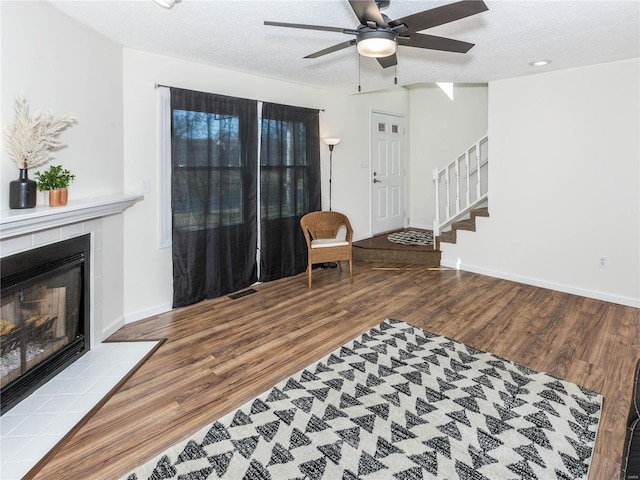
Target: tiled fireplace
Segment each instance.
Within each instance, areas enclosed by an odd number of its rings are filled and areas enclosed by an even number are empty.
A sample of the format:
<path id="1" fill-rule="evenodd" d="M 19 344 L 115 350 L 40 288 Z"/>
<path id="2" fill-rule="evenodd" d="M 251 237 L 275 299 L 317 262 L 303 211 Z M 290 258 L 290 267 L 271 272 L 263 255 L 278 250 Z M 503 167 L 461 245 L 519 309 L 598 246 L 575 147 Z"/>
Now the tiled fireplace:
<path id="1" fill-rule="evenodd" d="M 84 256 L 84 273 L 88 279 L 88 290 L 83 309 L 89 308 L 80 325 L 85 344 L 91 349 L 0 417 L 0 478 L 8 480 L 32 478 L 42 465 L 44 457 L 77 426 L 81 425 L 110 392 L 117 388 L 126 376 L 158 346 L 158 342 L 102 342 L 124 323 L 121 312 L 116 306 L 121 294 L 122 283 L 121 246 L 124 221 L 120 213 L 143 198 L 143 196 L 114 196 L 70 201 L 67 206 L 53 208 L 46 206 L 25 210 L 0 210 L 0 262 L 9 257 L 59 244 L 66 245 L 67 240 L 89 241 L 90 254 Z M 77 283 L 78 269 L 75 259 L 46 281 L 44 287 L 27 287 L 22 296 L 27 299 L 37 292 L 37 303 L 50 305 L 27 318 L 35 317 L 40 326 L 33 325 L 31 330 L 38 329 L 53 350 L 66 341 L 74 349 L 79 339 L 74 327 L 52 321 L 52 317 L 69 317 L 69 312 L 73 311 L 77 295 L 71 291 Z M 71 286 L 61 286 L 69 279 Z M 3 305 L 12 301 L 3 299 Z M 44 250 L 48 258 L 51 251 Z"/>
<path id="2" fill-rule="evenodd" d="M 2 414 L 57 372 L 99 343 L 109 334 L 103 318 L 103 218 L 121 212 L 143 198 L 139 196 L 115 196 L 71 202 L 65 207 L 54 208 L 46 206 L 23 210 L 3 210 L 0 219 L 0 243 L 2 287 L 2 299 L 0 314 L 1 394 Z M 46 367 L 46 357 L 53 361 Z"/>

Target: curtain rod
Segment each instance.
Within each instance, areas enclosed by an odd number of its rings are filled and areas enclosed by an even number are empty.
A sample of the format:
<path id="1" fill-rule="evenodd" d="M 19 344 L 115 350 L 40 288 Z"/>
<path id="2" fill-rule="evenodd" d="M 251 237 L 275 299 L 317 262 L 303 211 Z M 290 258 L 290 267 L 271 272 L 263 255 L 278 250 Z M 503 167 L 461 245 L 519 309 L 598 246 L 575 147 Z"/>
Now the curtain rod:
<path id="1" fill-rule="evenodd" d="M 155 82 L 154 88 L 156 89 L 160 87 L 169 88 L 182 88 L 180 87 L 174 87 L 167 85 L 156 83 Z M 306 108 L 318 110 L 322 112 L 326 111 L 325 110 L 324 108 L 320 109 L 316 108 L 304 107 L 301 108 Z M 266 102 L 262 100 L 256 99 L 252 99 L 254 100 L 265 103 L 272 103 L 270 102 Z"/>

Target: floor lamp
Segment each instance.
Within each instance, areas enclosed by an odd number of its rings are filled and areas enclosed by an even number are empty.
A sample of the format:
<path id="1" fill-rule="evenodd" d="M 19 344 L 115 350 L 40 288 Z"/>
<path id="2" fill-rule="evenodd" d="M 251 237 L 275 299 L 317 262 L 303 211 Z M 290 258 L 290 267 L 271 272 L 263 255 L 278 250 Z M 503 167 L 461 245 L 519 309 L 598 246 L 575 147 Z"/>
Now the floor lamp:
<path id="1" fill-rule="evenodd" d="M 329 147 L 330 153 L 330 167 L 329 190 L 329 210 L 332 211 L 331 201 L 332 191 L 332 155 L 334 146 L 340 143 L 341 139 L 337 138 L 323 138 L 323 142 Z"/>
<path id="2" fill-rule="evenodd" d="M 331 199 L 332 195 L 332 157 L 334 146 L 340 143 L 341 139 L 337 138 L 323 138 L 323 142 L 329 147 L 330 153 L 330 166 L 329 189 L 329 211 L 332 211 Z M 337 263 L 333 262 L 326 262 L 320 265 L 323 268 L 337 268 Z"/>

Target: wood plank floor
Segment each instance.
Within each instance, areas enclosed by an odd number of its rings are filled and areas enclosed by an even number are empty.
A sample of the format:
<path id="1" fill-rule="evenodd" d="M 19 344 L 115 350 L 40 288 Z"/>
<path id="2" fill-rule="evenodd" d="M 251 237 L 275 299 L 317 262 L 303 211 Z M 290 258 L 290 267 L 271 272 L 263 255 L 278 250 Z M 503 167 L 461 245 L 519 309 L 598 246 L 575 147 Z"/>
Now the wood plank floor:
<path id="1" fill-rule="evenodd" d="M 307 290 L 305 274 L 256 286 L 257 293 L 234 300 L 222 297 L 127 325 L 112 336 L 112 341 L 168 339 L 157 351 L 87 423 L 73 435 L 34 476 L 38 479 L 116 479 L 175 443 L 386 318 L 396 318 L 579 384 L 605 394 L 605 404 L 589 479 L 617 479 L 631 394 L 633 370 L 640 348 L 640 310 L 465 272 L 432 270 L 425 266 L 355 263 L 353 284 L 349 283 L 347 269 L 314 270 L 313 289 Z"/>

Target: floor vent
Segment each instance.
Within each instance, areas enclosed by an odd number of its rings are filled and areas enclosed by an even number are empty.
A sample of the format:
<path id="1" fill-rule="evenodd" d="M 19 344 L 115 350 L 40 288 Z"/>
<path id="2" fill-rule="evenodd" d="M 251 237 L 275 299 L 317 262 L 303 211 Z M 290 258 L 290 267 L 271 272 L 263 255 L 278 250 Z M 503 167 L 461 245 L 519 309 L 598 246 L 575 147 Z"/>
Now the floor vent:
<path id="1" fill-rule="evenodd" d="M 241 298 L 254 293 L 257 293 L 257 290 L 251 288 L 246 290 L 229 295 L 227 296 L 231 299 L 236 299 Z"/>

